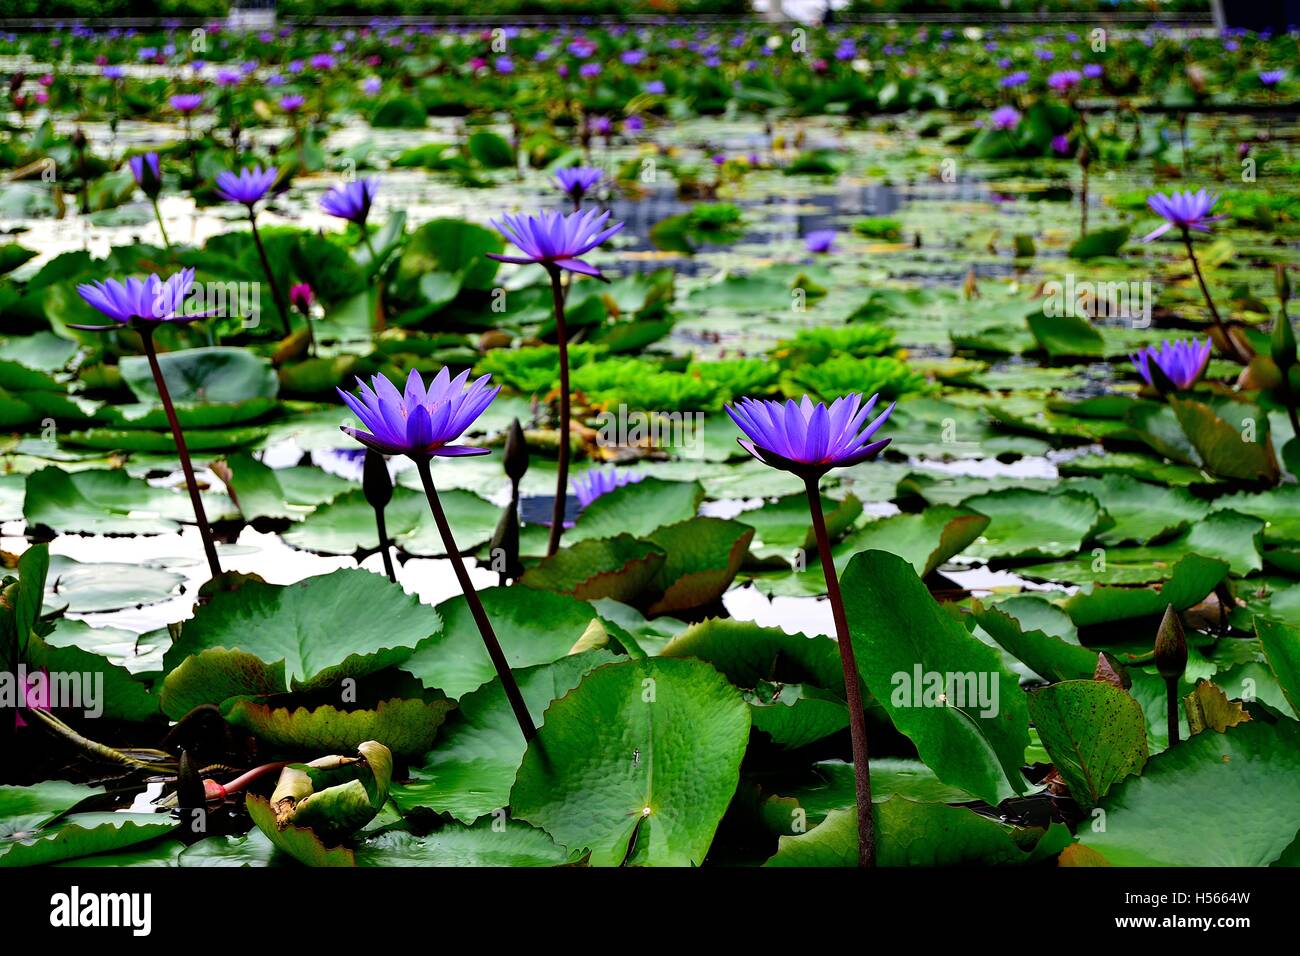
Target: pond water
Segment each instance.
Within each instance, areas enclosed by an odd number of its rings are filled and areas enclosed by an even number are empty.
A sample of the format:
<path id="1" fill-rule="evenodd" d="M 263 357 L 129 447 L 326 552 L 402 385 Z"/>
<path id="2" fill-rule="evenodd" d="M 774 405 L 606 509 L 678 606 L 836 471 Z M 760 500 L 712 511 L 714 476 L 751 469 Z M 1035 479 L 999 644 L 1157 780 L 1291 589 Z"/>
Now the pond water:
<path id="1" fill-rule="evenodd" d="M 641 184 L 635 197 L 606 189 L 597 199 L 625 226 L 616 253 L 596 256 L 613 276 L 669 268 L 678 276 L 678 309 L 687 313 L 657 349 L 678 354 L 736 354 L 770 344 L 763 329 L 729 323 L 714 333 L 707 318 L 692 322 L 684 297 L 724 275 L 744 275 L 778 262 L 820 269 L 823 262 L 803 249 L 803 238 L 816 230 L 835 229 L 856 249 L 852 264 L 837 256 L 831 268 L 832 294 L 880 286 L 951 289 L 968 280 L 1012 280 L 1013 287 L 1032 288 L 1057 270 L 1078 215 L 1078 167 L 1068 161 L 1040 161 L 1036 173 L 964 160 L 953 183 L 938 174 L 939 145 L 901 118 L 871 120 L 864 128 L 827 118 L 765 124 L 755 120 L 711 118 L 685 121 L 609 145 L 597 139 L 590 162 L 608 169 L 666 148 L 707 171 L 711 155 L 756 155 L 762 165 L 791 156 L 789 141 L 869 159 L 870 170 L 830 176 L 792 176 L 760 168 L 722 189 L 717 201 L 732 203 L 742 212 L 742 226 L 720 242 L 702 241 L 694 256 L 661 251 L 650 238 L 654 224 L 696 208 L 666 175 Z M 93 624 L 147 632 L 188 616 L 207 569 L 199 560 L 197 531 L 188 525 L 179 534 L 133 538 L 57 535 L 51 553 L 84 562 L 112 561 L 167 569 L 183 577 L 180 594 L 142 607 L 72 615 Z M 400 209 L 410 228 L 443 216 L 485 223 L 496 211 L 564 204 L 536 170 L 475 190 L 425 169 L 365 169 L 381 184 L 373 216 L 380 221 Z M 18 273 L 29 276 L 59 253 L 82 249 L 100 257 L 116 246 L 162 240 L 148 204 L 139 202 L 94 217 L 0 219 L 0 227 L 40 253 Z M 356 564 L 353 558 L 314 554 L 290 546 L 277 534 L 242 526 L 220 548 L 223 567 L 282 584 Z M 733 617 L 811 634 L 833 632 L 828 605 L 812 597 L 767 597 L 751 586 L 728 591 L 723 604 Z M 374 130 L 354 116 L 324 140 L 326 153 L 335 156 L 365 147 L 376 155 L 390 155 L 422 144 L 457 142 L 466 132 L 460 119 L 434 118 L 424 131 Z M 908 466 L 933 473 L 993 479 L 1052 479 L 1058 476 L 1053 455 L 1014 458 L 909 456 Z M 199 207 L 189 195 L 166 190 L 160 208 L 172 241 L 198 244 L 242 225 L 238 212 L 227 205 Z M 338 180 L 338 169 L 299 178 L 260 215 L 263 228 L 283 222 L 327 230 L 338 228 L 318 207 L 320 196 Z M 161 145 L 184 134 L 175 126 L 127 121 L 112 129 L 104 123 L 78 123 L 95 145 L 112 155 L 132 148 Z M 436 603 L 458 592 L 447 560 L 409 558 L 398 563 L 398 581 L 426 602 Z M 303 459 L 356 481 L 361 466 L 283 440 L 259 453 L 272 467 L 288 467 Z M 1107 197 L 1144 186 L 1144 172 L 1095 176 L 1088 197 L 1091 224 L 1098 229 L 1115 216 Z M 977 593 L 1034 585 L 1014 574 L 954 566 L 945 573 L 957 585 Z M 1063 398 L 1104 395 L 1114 377 L 1107 362 L 1078 365 L 1075 377 L 1057 383 Z M 850 227 L 867 216 L 895 219 L 903 226 L 894 239 L 854 238 Z M 1235 118 L 1222 115 L 1192 123 L 1194 137 L 1214 139 L 1231 127 Z M 14 554 L 26 548 L 21 521 L 4 524 L 0 547 Z M 910 354 L 942 361 L 952 351 L 947 341 L 912 342 Z M 1017 257 L 1010 237 L 1021 233 L 1045 238 L 1032 261 Z M 1039 364 L 1013 356 L 991 360 L 989 372 L 1013 374 Z M 287 144 L 289 129 L 259 129 L 253 134 L 258 145 Z M 551 498 L 536 494 L 525 501 L 525 518 L 549 513 Z M 724 500 L 710 504 L 711 512 L 730 517 L 747 505 Z M 498 504 L 508 500 L 505 484 L 475 489 Z M 476 584 L 496 584 L 497 574 L 475 567 Z M 378 553 L 371 553 L 360 566 L 383 571 Z M 216 474 L 203 469 L 199 481 L 220 490 Z M 1289 144 L 1295 131 L 1279 126 L 1273 136 Z M 157 481 L 180 489 L 179 471 Z"/>

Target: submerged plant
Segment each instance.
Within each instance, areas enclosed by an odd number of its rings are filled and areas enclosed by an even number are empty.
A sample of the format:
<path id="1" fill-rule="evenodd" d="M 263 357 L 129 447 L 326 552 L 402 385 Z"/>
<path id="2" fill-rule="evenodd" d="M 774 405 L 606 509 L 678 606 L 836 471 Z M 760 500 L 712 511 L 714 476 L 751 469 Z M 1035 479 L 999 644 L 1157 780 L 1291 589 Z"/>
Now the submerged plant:
<path id="1" fill-rule="evenodd" d="M 123 282 L 113 279 L 78 286 L 78 293 L 89 304 L 115 322 L 110 326 L 71 326 L 75 328 L 102 331 L 129 327 L 139 334 L 180 461 L 211 574 L 214 578 L 222 573 L 186 443 L 157 355 L 153 334 L 163 323 L 183 323 L 207 317 L 210 313 L 182 314 L 181 309 L 193 283 L 195 270 L 191 268 L 176 273 L 164 281 L 153 275 L 144 280 L 129 278 Z"/>
<path id="2" fill-rule="evenodd" d="M 799 403 L 745 399 L 725 410 L 747 437 L 737 441 L 760 462 L 793 474 L 804 482 L 813 527 L 833 614 L 849 713 L 858 818 L 859 866 L 873 865 L 875 852 L 865 715 L 860 695 L 860 680 L 821 501 L 820 478 L 832 468 L 852 466 L 876 457 L 891 439 L 871 440 L 893 411 L 894 404 L 867 423 L 880 395 L 874 395 L 864 405 L 860 393 L 837 398 L 830 406 L 812 401 L 806 394 Z"/>
<path id="3" fill-rule="evenodd" d="M 585 213 L 575 212 L 565 216 L 555 212 L 532 216 L 505 215 L 500 222 L 494 220 L 493 225 L 523 252 L 523 257 L 489 253 L 489 257 L 504 262 L 542 265 L 550 277 L 559 355 L 560 387 L 560 429 L 556 491 L 547 550 L 548 555 L 556 554 L 563 530 L 567 501 L 568 473 L 570 454 L 571 407 L 568 353 L 568 332 L 565 322 L 565 290 L 560 276 L 566 271 L 605 279 L 599 269 L 582 260 L 582 256 L 593 250 L 622 229 L 623 223 L 606 226 L 610 213 L 591 210 Z"/>
<path id="4" fill-rule="evenodd" d="M 432 457 L 463 457 L 489 454 L 488 449 L 453 444 L 493 401 L 501 387 L 490 387 L 488 374 L 468 385 L 469 369 L 453 379 L 445 366 L 427 387 L 418 371 L 412 368 L 402 393 L 382 374 L 375 374 L 370 387 L 358 378 L 359 397 L 338 389 L 346 405 L 357 415 L 365 430 L 342 426 L 344 432 L 371 449 L 386 455 L 405 455 L 415 463 L 446 552 L 482 638 L 525 739 L 531 740 L 536 732 L 528 710 L 481 601 L 471 581 L 432 479 L 430 464 Z"/>

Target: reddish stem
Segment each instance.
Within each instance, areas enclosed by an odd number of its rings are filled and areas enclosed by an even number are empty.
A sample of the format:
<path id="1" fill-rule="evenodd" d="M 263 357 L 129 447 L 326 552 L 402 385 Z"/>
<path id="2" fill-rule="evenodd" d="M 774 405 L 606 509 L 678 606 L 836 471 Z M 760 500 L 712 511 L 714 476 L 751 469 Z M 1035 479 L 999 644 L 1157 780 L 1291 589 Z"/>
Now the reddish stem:
<path id="1" fill-rule="evenodd" d="M 866 867 L 875 865 L 875 851 L 866 725 L 860 690 L 860 682 L 841 592 L 822 509 L 817 478 L 809 477 L 805 481 L 811 516 L 836 629 L 850 720 L 850 732 L 854 771 L 859 844 L 859 866 Z"/>
<path id="2" fill-rule="evenodd" d="M 211 529 L 204 508 L 185 439 L 159 363 L 153 337 L 154 327 L 147 323 L 140 323 L 138 327 L 155 384 L 168 421 L 181 465 L 212 577 L 217 577 L 222 574 Z"/>

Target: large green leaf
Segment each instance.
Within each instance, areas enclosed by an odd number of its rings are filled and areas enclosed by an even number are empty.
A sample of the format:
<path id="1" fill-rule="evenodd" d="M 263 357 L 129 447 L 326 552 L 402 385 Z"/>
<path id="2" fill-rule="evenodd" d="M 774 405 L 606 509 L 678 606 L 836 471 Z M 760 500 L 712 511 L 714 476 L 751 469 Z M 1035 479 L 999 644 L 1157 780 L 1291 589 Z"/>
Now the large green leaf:
<path id="1" fill-rule="evenodd" d="M 460 698 L 458 711 L 446 727 L 437 747 L 430 752 L 423 767 L 412 771 L 410 783 L 394 785 L 389 794 L 403 812 L 415 807 L 427 807 L 468 824 L 507 805 L 518 769 L 527 747 L 498 677 Z M 592 669 L 615 659 L 609 651 L 596 650 L 559 658 L 555 662 L 516 670 L 515 678 L 536 726 L 543 724 L 546 710 L 553 701 L 570 691 Z"/>
<path id="2" fill-rule="evenodd" d="M 698 865 L 704 861 L 718 824 L 734 793 L 750 729 L 749 712 L 739 693 L 713 668 L 699 661 L 646 659 L 604 665 L 589 673 L 575 689 L 550 705 L 545 723 L 526 753 L 510 798 L 515 815 L 544 829 L 572 855 L 589 850 L 591 865 Z"/>
<path id="3" fill-rule="evenodd" d="M 420 838 L 403 831 L 389 831 L 366 839 L 356 850 L 356 866 L 441 867 L 538 867 L 563 865 L 566 853 L 543 831 L 515 821 L 493 818 L 473 826 L 447 825 Z"/>
<path id="4" fill-rule="evenodd" d="M 808 683 L 839 692 L 843 697 L 843 674 L 837 645 L 831 638 L 819 636 L 809 637 L 801 633 L 790 634 L 780 628 L 761 626 L 755 623 L 730 619 L 710 618 L 684 629 L 665 644 L 658 653 L 665 657 L 690 657 L 709 662 L 738 687 L 753 688 L 763 681 L 797 684 Z"/>
<path id="5" fill-rule="evenodd" d="M 1149 756 L 1143 710 L 1134 698 L 1122 689 L 1109 683 L 1084 679 L 1063 681 L 1032 693 L 1028 700 L 1030 716 L 1043 744 L 1078 803 L 1086 809 L 1096 805 L 1114 784 L 1130 774 L 1140 773 Z"/>
<path id="6" fill-rule="evenodd" d="M 444 700 L 428 702 L 412 699 L 392 699 L 381 701 L 373 708 L 341 710 L 327 703 L 314 708 L 275 706 L 269 703 L 240 698 L 229 702 L 222 709 L 223 715 L 230 724 L 250 732 L 262 742 L 283 752 L 329 753 L 355 751 L 360 743 L 371 740 L 381 743 L 397 754 L 414 757 L 428 751 L 453 704 Z"/>
<path id="7" fill-rule="evenodd" d="M 882 803 L 873 803 L 876 840 L 876 863 L 882 867 L 923 867 L 977 865 L 1023 865 L 1056 856 L 1069 842 L 1069 833 L 1059 823 L 1048 831 L 1010 827 L 965 808 L 933 803 L 918 803 L 897 795 Z M 803 835 L 781 836 L 777 852 L 764 866 L 850 867 L 858 864 L 857 809 L 831 810 L 824 821 Z"/>
<path id="8" fill-rule="evenodd" d="M 381 576 L 358 569 L 343 569 L 285 586 L 248 582 L 235 591 L 220 592 L 189 621 L 164 659 L 169 671 L 189 656 L 211 648 L 240 649 L 256 657 L 268 667 L 283 661 L 284 675 L 292 689 L 313 689 L 327 686 L 344 677 L 358 678 L 404 661 L 419 642 L 437 632 L 441 623 L 438 613 Z"/>
<path id="9" fill-rule="evenodd" d="M 1044 493 L 1018 489 L 1007 489 L 969 498 L 962 503 L 963 507 L 988 516 L 991 520 L 981 536 L 964 551 L 972 557 L 990 558 L 1051 557 L 1077 553 L 1082 545 L 1101 525 L 1103 513 L 1094 497 L 1080 492 Z"/>
<path id="10" fill-rule="evenodd" d="M 645 537 L 661 527 L 694 517 L 705 493 L 698 482 L 667 481 L 651 477 L 613 490 L 599 497 L 584 510 L 572 531 L 566 532 L 563 540 L 567 543 L 592 538 L 610 537 L 624 533 Z"/>
<path id="11" fill-rule="evenodd" d="M 739 522 L 710 517 L 699 517 L 660 528 L 647 539 L 664 550 L 666 556 L 656 576 L 655 585 L 662 595 L 648 608 L 651 614 L 670 613 L 705 606 L 721 597 L 733 581 L 747 553 L 755 530 Z"/>
<path id="12" fill-rule="evenodd" d="M 278 391 L 279 381 L 269 361 L 247 350 L 235 347 L 214 346 L 160 354 L 159 364 L 171 398 L 175 402 L 238 402 L 257 397 L 274 398 Z M 140 402 L 158 403 L 157 390 L 146 357 L 129 356 L 122 359 L 120 366 L 123 379 Z"/>
<path id="13" fill-rule="evenodd" d="M 1205 402 L 1171 395 L 1170 405 L 1204 467 L 1213 474 L 1226 478 L 1274 483 L 1279 479 L 1279 467 L 1271 444 L 1267 415 L 1258 407 L 1247 403 L 1232 401 Z"/>
<path id="14" fill-rule="evenodd" d="M 972 610 L 977 622 L 997 643 L 1039 675 L 1051 681 L 1057 681 L 1088 678 L 1094 673 L 1098 654 L 1078 644 L 1077 639 L 1071 641 L 1030 626 L 1002 606 L 985 607 L 977 601 Z"/>
<path id="15" fill-rule="evenodd" d="M 633 601 L 648 588 L 665 562 L 665 551 L 655 543 L 636 539 L 626 533 L 612 538 L 587 540 L 562 549 L 526 571 L 520 581 L 526 587 L 551 590 L 586 600 L 609 598 L 623 602 Z"/>
<path id="16" fill-rule="evenodd" d="M 1026 789 L 1020 769 L 1029 739 L 1026 699 L 1014 676 L 1004 671 L 996 651 L 977 639 L 935 602 L 908 562 L 884 551 L 865 551 L 850 561 L 842 583 L 848 620 L 859 673 L 899 730 L 913 741 L 921 757 L 943 781 L 958 786 L 992 804 Z M 956 700 L 948 683 L 951 678 L 976 691 L 983 701 Z M 950 697 L 945 702 L 925 693 L 927 684 L 940 681 Z"/>
<path id="17" fill-rule="evenodd" d="M 511 668 L 551 663 L 568 654 L 596 614 L 590 604 L 567 595 L 518 587 L 495 587 L 482 590 L 478 594 Z M 443 622 L 442 629 L 427 640 L 400 666 L 415 676 L 428 688 L 435 688 L 456 699 L 496 678 L 496 672 L 464 596 L 457 596 L 437 606 Z"/>
<path id="18" fill-rule="evenodd" d="M 871 549 L 885 550 L 903 557 L 914 567 L 919 575 L 926 576 L 974 542 L 989 524 L 989 518 L 970 509 L 941 505 L 930 507 L 919 513 L 904 513 L 874 520 L 849 533 L 831 547 L 837 573 L 842 574 L 850 559 L 860 551 Z M 807 566 L 804 571 L 778 577 L 759 577 L 755 582 L 762 591 L 775 595 L 820 595 L 826 593 L 825 579 L 819 558 L 812 553 L 806 555 Z"/>
<path id="19" fill-rule="evenodd" d="M 98 812 L 72 814 L 47 827 L 31 832 L 12 833 L 8 838 L 0 838 L 0 868 L 43 865 L 120 849 L 155 839 L 174 830 L 176 825 L 170 817 L 157 814 Z"/>
<path id="20" fill-rule="evenodd" d="M 1300 787 L 1294 785 L 1300 773 L 1300 723 L 1285 719 L 1274 725 L 1254 721 L 1227 729 L 1226 733 L 1202 732 L 1151 758 L 1141 775 L 1121 782 L 1102 802 L 1104 825 L 1085 828 L 1080 835 L 1081 844 L 1099 853 L 1114 866 L 1266 866 L 1278 858 L 1295 839 L 1300 825 Z"/>
<path id="21" fill-rule="evenodd" d="M 1294 712 L 1300 715 L 1300 628 L 1259 616 L 1255 616 L 1255 629 L 1261 641 L 1268 662 Z"/>

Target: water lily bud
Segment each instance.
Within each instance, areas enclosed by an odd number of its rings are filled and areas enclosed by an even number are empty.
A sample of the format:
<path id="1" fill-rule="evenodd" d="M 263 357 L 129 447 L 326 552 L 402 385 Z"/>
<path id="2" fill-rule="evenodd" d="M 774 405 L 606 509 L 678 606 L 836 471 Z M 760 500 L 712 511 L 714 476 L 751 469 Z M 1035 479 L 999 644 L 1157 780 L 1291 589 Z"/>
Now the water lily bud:
<path id="1" fill-rule="evenodd" d="M 289 826 L 309 828 L 324 839 L 344 839 L 374 819 L 386 800 L 392 773 L 392 755 L 387 747 L 375 741 L 367 741 L 359 744 L 357 756 L 328 756 L 303 764 L 293 764 L 284 768 L 271 799 L 277 828 L 282 831 Z"/>
<path id="2" fill-rule="evenodd" d="M 71 137 L 71 144 L 79 151 L 84 150 L 87 144 L 88 140 L 84 131 L 78 127 L 73 133 Z"/>
<path id="3" fill-rule="evenodd" d="M 1275 265 L 1275 287 L 1277 295 L 1284 307 L 1289 300 L 1291 293 L 1289 278 L 1285 264 L 1279 263 Z"/>
<path id="4" fill-rule="evenodd" d="M 1088 168 L 1091 162 L 1091 153 L 1086 139 L 1080 142 L 1077 156 L 1079 165 L 1083 168 Z"/>
<path id="5" fill-rule="evenodd" d="M 1167 680 L 1175 680 L 1183 675 L 1188 661 L 1188 650 L 1183 626 L 1180 617 L 1173 607 L 1169 604 L 1159 627 L 1154 648 L 1155 663 L 1159 674 Z"/>
<path id="6" fill-rule="evenodd" d="M 529 463 L 529 454 L 525 437 L 518 418 L 513 420 L 507 435 L 504 451 L 504 468 L 511 481 L 516 483 L 520 481 L 528 469 Z"/>
<path id="7" fill-rule="evenodd" d="M 363 492 L 368 503 L 375 509 L 382 509 L 391 501 L 393 490 L 392 480 L 384 456 L 373 449 L 367 448 L 364 459 L 363 474 Z"/>
<path id="8" fill-rule="evenodd" d="M 1279 369 L 1285 371 L 1295 364 L 1297 360 L 1297 344 L 1294 332 L 1287 314 L 1282 310 L 1275 320 L 1270 343 L 1272 357 Z"/>

